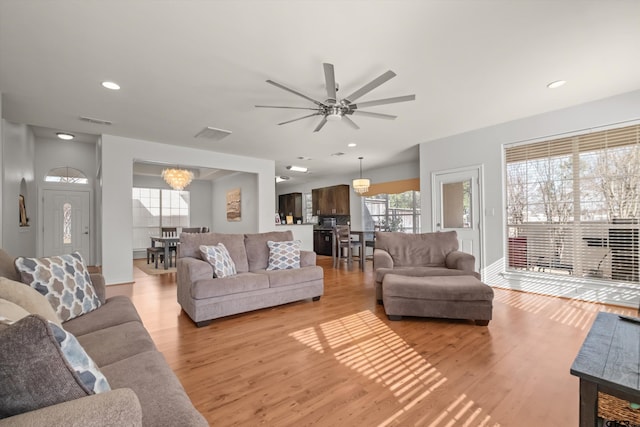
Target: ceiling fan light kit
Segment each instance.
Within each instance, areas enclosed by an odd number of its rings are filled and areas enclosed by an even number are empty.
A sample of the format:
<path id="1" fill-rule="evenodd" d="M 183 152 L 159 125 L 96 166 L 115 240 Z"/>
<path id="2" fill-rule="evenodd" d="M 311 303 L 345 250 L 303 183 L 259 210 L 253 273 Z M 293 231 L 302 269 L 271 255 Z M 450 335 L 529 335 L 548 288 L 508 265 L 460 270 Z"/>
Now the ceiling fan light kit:
<path id="1" fill-rule="evenodd" d="M 327 96 L 326 101 L 320 101 L 297 90 L 269 79 L 266 82 L 312 102 L 316 106 L 306 107 L 260 105 L 254 106 L 260 108 L 275 108 L 309 110 L 314 111 L 304 116 L 278 123 L 279 126 L 314 116 L 322 116 L 321 120 L 314 130 L 314 132 L 320 131 L 328 121 L 343 121 L 356 130 L 360 128 L 349 116 L 354 115 L 391 120 L 393 120 L 398 116 L 359 110 L 362 108 L 415 100 L 415 95 L 408 95 L 362 102 L 357 104 L 353 102 L 397 75 L 390 69 L 351 94 L 341 99 L 337 95 L 338 87 L 335 81 L 334 65 L 327 63 L 323 63 Z"/>

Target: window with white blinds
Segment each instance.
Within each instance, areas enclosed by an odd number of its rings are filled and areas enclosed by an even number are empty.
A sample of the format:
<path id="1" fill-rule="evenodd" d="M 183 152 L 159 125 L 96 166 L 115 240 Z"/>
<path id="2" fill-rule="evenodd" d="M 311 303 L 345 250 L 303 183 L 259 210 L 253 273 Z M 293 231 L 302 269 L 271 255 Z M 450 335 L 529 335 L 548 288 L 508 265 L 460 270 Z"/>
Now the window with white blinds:
<path id="1" fill-rule="evenodd" d="M 141 250 L 150 246 L 150 237 L 159 236 L 162 227 L 189 227 L 190 219 L 190 191 L 185 191 L 151 188 L 143 188 L 133 187 L 132 191 L 133 221 L 133 250 Z"/>
<path id="2" fill-rule="evenodd" d="M 508 268 L 563 275 L 629 282 L 639 282 L 640 150 L 640 124 L 564 138 L 509 147 L 505 148 L 505 159 L 507 208 Z"/>

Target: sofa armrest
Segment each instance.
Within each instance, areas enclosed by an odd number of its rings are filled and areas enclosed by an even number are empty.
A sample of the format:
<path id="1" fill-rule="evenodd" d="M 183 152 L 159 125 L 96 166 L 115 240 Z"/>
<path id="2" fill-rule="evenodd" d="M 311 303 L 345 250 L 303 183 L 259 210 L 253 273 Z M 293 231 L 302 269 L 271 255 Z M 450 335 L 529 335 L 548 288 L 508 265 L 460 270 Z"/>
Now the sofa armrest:
<path id="1" fill-rule="evenodd" d="M 91 281 L 96 293 L 99 298 L 101 303 L 104 304 L 106 300 L 106 289 L 104 276 L 100 273 L 91 273 L 90 276 Z"/>
<path id="2" fill-rule="evenodd" d="M 458 251 L 451 251 L 445 258 L 445 264 L 447 268 L 470 272 L 471 273 L 475 273 L 475 257 L 472 255 L 464 252 Z"/>
<path id="3" fill-rule="evenodd" d="M 183 286 L 185 285 L 189 286 L 199 280 L 214 278 L 214 273 L 213 266 L 207 262 L 203 260 L 191 257 L 178 258 L 177 265 L 177 278 L 178 286 Z"/>
<path id="4" fill-rule="evenodd" d="M 131 389 L 123 388 L 103 393 L 87 396 L 14 416 L 0 420 L 0 427 L 10 427 L 29 426 L 36 427 L 41 426 L 45 427 L 52 426 L 103 427 L 142 426 L 142 410 L 137 396 Z"/>
<path id="5" fill-rule="evenodd" d="M 312 251 L 308 251 L 302 250 L 300 252 L 300 266 L 302 267 L 311 266 L 315 266 L 316 264 L 316 253 Z"/>
<path id="6" fill-rule="evenodd" d="M 390 254 L 385 250 L 377 248 L 374 248 L 373 258 L 373 265 L 374 269 L 383 268 L 393 268 L 394 263 L 392 258 Z"/>

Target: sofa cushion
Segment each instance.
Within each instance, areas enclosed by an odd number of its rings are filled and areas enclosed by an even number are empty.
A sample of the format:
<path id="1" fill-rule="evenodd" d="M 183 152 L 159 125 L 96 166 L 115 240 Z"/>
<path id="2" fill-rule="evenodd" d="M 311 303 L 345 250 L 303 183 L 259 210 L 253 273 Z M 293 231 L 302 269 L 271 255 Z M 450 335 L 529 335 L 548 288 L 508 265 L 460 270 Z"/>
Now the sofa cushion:
<path id="1" fill-rule="evenodd" d="M 269 241 L 280 242 L 293 240 L 293 233 L 288 229 L 287 231 L 281 231 L 252 234 L 244 234 L 244 241 L 248 262 L 248 267 L 249 271 L 265 270 L 268 266 L 269 262 L 269 249 L 267 243 Z"/>
<path id="2" fill-rule="evenodd" d="M 30 314 L 36 314 L 54 323 L 61 324 L 60 320 L 46 297 L 41 294 L 33 288 L 20 282 L 14 281 L 4 277 L 0 277 L 0 298 L 10 301 L 20 306 Z"/>
<path id="3" fill-rule="evenodd" d="M 36 315 L 30 315 L 8 327 L 0 330 L 0 397 L 0 418 L 2 418 L 90 395 L 91 391 L 87 389 L 76 372 L 71 368 L 53 334 L 50 322 Z"/>
<path id="4" fill-rule="evenodd" d="M 277 270 L 296 269 L 300 268 L 300 250 L 301 242 L 300 240 L 293 241 L 284 241 L 282 242 L 266 241 L 269 249 L 269 256 L 267 270 Z"/>
<path id="5" fill-rule="evenodd" d="M 471 276 L 474 274 L 467 271 L 451 269 L 444 267 L 402 267 L 398 268 L 380 268 L 375 270 L 375 281 L 382 284 L 385 274 L 391 274 L 414 277 L 439 276 L 463 276 L 467 275 Z"/>
<path id="6" fill-rule="evenodd" d="M 181 233 L 180 238 L 180 248 L 178 256 L 180 258 L 189 257 L 204 260 L 199 249 L 201 245 L 209 246 L 223 243 L 227 249 L 236 267 L 236 271 L 240 273 L 249 271 L 243 235 L 239 234 L 209 233 Z"/>
<path id="7" fill-rule="evenodd" d="M 278 287 L 304 283 L 309 281 L 322 280 L 324 271 L 321 266 L 309 266 L 297 269 L 279 270 L 264 270 L 259 272 L 269 278 L 269 287 L 273 288 Z"/>
<path id="8" fill-rule="evenodd" d="M 269 280 L 267 276 L 253 273 L 241 273 L 235 276 L 227 278 L 219 278 L 199 280 L 192 284 L 191 289 L 191 296 L 196 300 L 222 296 L 224 295 L 235 294 L 269 288 Z"/>
<path id="9" fill-rule="evenodd" d="M 127 296 L 119 295 L 107 299 L 105 303 L 98 309 L 86 314 L 63 323 L 63 327 L 77 336 L 79 336 L 102 329 L 132 321 L 142 322 L 132 302 Z"/>
<path id="10" fill-rule="evenodd" d="M 9 320 L 13 322 L 17 321 L 29 315 L 30 313 L 20 306 L 12 302 L 5 299 L 0 298 L 0 319 L 4 318 Z"/>
<path id="11" fill-rule="evenodd" d="M 33 258 L 19 257 L 14 261 L 21 275 L 21 281 L 31 286 L 47 298 L 61 320 L 65 321 L 92 311 L 101 306 L 100 300 L 93 287 L 88 271 L 80 252 L 69 254 L 44 258 Z"/>
<path id="12" fill-rule="evenodd" d="M 457 233 L 454 230 L 449 232 L 442 232 L 415 234 L 410 234 L 398 232 L 375 232 L 375 248 L 382 249 L 388 252 L 392 258 L 394 263 L 394 267 L 411 266 L 445 267 L 445 258 L 447 254 L 458 249 Z"/>
<path id="13" fill-rule="evenodd" d="M 14 258 L 9 255 L 4 249 L 0 249 L 0 276 L 12 280 L 16 281 L 20 281 L 20 275 L 15 266 L 15 262 Z"/>
<path id="14" fill-rule="evenodd" d="M 220 278 L 230 277 L 237 274 L 235 264 L 231 258 L 229 253 L 223 243 L 219 243 L 218 245 L 210 245 L 212 246 L 202 245 L 199 247 L 202 258 L 212 265 L 215 277 Z"/>
<path id="15" fill-rule="evenodd" d="M 132 389 L 138 397 L 142 410 L 143 425 L 160 427 L 189 426 L 205 426 L 209 425 L 199 412 L 194 409 L 192 404 L 177 378 L 165 361 L 161 353 L 153 351 L 138 354 L 128 358 L 103 367 L 102 370 L 114 389 L 124 387 Z"/>
<path id="16" fill-rule="evenodd" d="M 98 366 L 104 366 L 146 351 L 156 350 L 155 345 L 147 331 L 141 323 L 137 321 L 132 321 L 122 324 L 113 326 L 82 335 L 77 337 L 81 345 L 92 358 Z"/>

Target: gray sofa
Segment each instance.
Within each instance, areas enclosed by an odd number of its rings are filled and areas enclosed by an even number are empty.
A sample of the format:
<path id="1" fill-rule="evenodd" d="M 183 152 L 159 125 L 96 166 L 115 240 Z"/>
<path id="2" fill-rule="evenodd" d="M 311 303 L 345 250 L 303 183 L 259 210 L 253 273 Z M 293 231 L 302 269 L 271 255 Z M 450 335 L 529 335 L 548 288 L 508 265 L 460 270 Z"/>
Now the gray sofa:
<path id="1" fill-rule="evenodd" d="M 480 280 L 480 274 L 475 271 L 475 257 L 471 255 L 458 250 L 457 232 L 453 231 L 443 232 L 412 234 L 397 232 L 375 232 L 374 263 L 374 271 L 376 299 L 381 304 L 383 300 L 382 285 L 386 274 L 417 277 L 434 276 L 473 276 Z"/>
<path id="2" fill-rule="evenodd" d="M 86 352 L 95 362 L 108 381 L 112 391 L 87 395 L 0 419 L 0 426 L 125 426 L 208 426 L 207 422 L 194 407 L 179 381 L 155 346 L 130 299 L 124 295 L 105 298 L 105 283 L 101 274 L 91 274 L 91 280 L 102 305 L 93 311 L 62 323 L 63 328 L 74 335 Z M 40 347 L 33 347 L 36 335 L 46 335 L 46 321 L 41 315 L 44 307 L 52 310 L 46 298 L 27 285 L 16 283 L 20 278 L 13 265 L 13 259 L 0 249 L 0 300 L 5 303 L 0 308 L 15 305 L 33 315 L 21 319 L 30 325 L 25 336 L 12 337 L 21 345 L 2 345 L 2 360 L 26 360 L 32 358 L 45 358 L 40 352 Z M 45 365 L 59 363 L 55 360 L 57 352 L 46 354 Z M 25 297 L 22 287 L 42 298 L 43 303 L 33 296 Z M 4 384 L 5 391 L 16 385 Z M 31 381 L 25 378 L 24 382 L 27 386 Z M 37 386 L 44 380 L 38 377 Z M 62 366 L 68 366 L 68 362 L 62 361 Z M 30 351 L 24 350 L 31 344 Z"/>
<path id="3" fill-rule="evenodd" d="M 324 291 L 323 269 L 316 265 L 316 253 L 309 251 L 300 251 L 300 268 L 280 270 L 267 270 L 269 259 L 268 241 L 280 242 L 294 240 L 291 231 L 250 234 L 225 234 L 219 233 L 181 234 L 177 264 L 178 302 L 198 327 L 207 325 L 212 319 L 311 298 L 315 301 L 319 300 Z M 235 264 L 237 274 L 232 277 L 216 278 L 211 264 L 203 260 L 199 247 L 203 245 L 216 245 L 223 242 Z"/>

